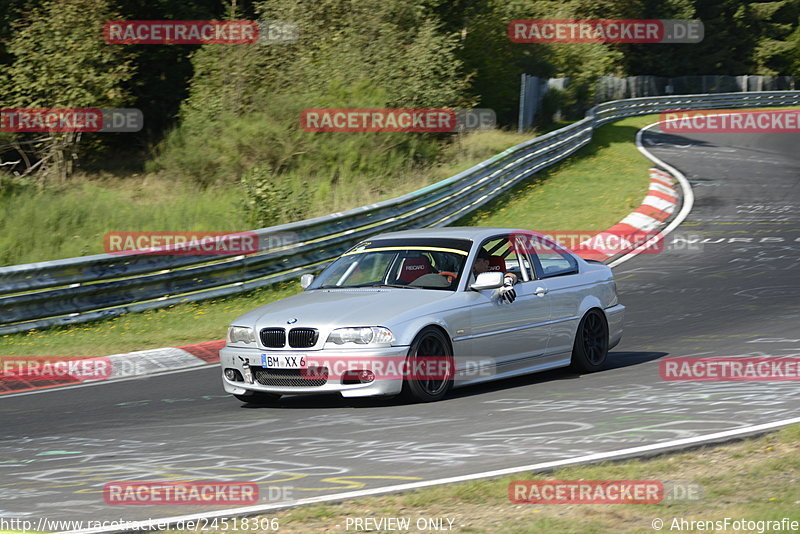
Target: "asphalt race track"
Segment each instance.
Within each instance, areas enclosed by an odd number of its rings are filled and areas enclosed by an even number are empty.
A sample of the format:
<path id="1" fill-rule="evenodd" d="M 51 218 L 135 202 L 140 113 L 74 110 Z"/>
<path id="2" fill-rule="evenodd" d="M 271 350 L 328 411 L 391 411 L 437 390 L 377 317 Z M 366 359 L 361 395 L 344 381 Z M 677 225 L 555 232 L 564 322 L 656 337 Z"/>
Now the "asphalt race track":
<path id="1" fill-rule="evenodd" d="M 607 370 L 583 377 L 559 370 L 457 391 L 440 403 L 408 406 L 395 400 L 345 400 L 336 396 L 289 398 L 270 408 L 249 407 L 222 393 L 218 366 L 136 380 L 1 398 L 0 408 L 0 517 L 67 519 L 147 519 L 205 511 L 193 506 L 109 506 L 103 502 L 102 487 L 109 481 L 189 479 L 257 481 L 265 503 L 481 472 L 696 436 L 789 418 L 798 415 L 800 391 L 796 382 L 669 382 L 659 379 L 658 359 L 668 356 L 800 355 L 800 137 L 795 133 L 666 135 L 655 131 L 643 135 L 646 149 L 687 174 L 697 199 L 689 218 L 670 236 L 707 239 L 689 246 L 670 246 L 662 253 L 641 255 L 615 268 L 621 300 L 627 307 L 625 337 L 611 354 Z"/>

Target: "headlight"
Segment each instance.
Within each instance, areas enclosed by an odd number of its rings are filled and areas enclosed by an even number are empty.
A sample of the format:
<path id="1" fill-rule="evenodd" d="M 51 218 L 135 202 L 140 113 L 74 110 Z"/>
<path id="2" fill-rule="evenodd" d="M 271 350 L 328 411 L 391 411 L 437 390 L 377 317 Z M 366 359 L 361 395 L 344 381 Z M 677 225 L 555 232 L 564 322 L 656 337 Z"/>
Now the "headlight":
<path id="1" fill-rule="evenodd" d="M 392 333 L 388 328 L 382 327 L 356 327 L 354 328 L 341 328 L 333 330 L 329 336 L 327 341 L 339 345 L 347 343 L 366 344 L 374 343 L 377 344 L 388 344 L 395 340 Z"/>
<path id="2" fill-rule="evenodd" d="M 228 326 L 228 340 L 231 344 L 242 343 L 250 344 L 255 343 L 255 338 L 254 331 L 251 327 L 232 326 Z"/>

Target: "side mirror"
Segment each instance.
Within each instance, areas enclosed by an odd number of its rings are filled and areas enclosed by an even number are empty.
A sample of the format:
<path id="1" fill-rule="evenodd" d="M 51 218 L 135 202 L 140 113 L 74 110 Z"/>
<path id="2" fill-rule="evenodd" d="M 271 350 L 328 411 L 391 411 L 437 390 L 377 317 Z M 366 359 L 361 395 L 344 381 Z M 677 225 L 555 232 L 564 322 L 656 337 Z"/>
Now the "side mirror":
<path id="1" fill-rule="evenodd" d="M 305 289 L 309 287 L 313 282 L 315 278 L 316 277 L 312 274 L 308 273 L 307 274 L 303 274 L 300 279 L 300 283 L 302 288 Z"/>
<path id="2" fill-rule="evenodd" d="M 478 275 L 475 282 L 470 287 L 471 289 L 480 291 L 483 290 L 495 289 L 503 286 L 504 280 L 504 273 L 500 272 L 485 272 Z"/>

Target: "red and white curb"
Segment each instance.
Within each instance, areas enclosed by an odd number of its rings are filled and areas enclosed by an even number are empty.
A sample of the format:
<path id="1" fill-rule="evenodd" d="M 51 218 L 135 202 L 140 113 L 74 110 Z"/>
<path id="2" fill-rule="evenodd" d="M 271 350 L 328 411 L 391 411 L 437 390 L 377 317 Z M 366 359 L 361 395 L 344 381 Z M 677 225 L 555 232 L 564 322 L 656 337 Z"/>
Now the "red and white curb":
<path id="1" fill-rule="evenodd" d="M 145 376 L 202 366 L 219 361 L 219 350 L 226 344 L 224 339 L 184 346 L 153 349 L 93 358 L 57 357 L 6 357 L 0 360 L 0 395 L 71 385 Z"/>
<path id="2" fill-rule="evenodd" d="M 86 359 L 67 357 L 31 358 L 32 363 L 15 372 L 15 365 L 9 369 L 3 367 L 8 361 L 17 364 L 26 358 L 8 357 L 0 360 L 0 395 L 112 380 L 139 377 L 193 368 L 219 362 L 219 350 L 225 346 L 225 340 L 216 340 L 184 346 L 153 349 Z M 650 170 L 651 181 L 648 192 L 640 206 L 617 224 L 581 244 L 575 251 L 586 259 L 608 260 L 623 253 L 628 255 L 614 261 L 612 265 L 638 253 L 636 249 L 655 235 L 665 233 L 660 231 L 672 216 L 680 202 L 679 184 L 669 174 L 654 168 Z M 599 237 L 626 241 L 625 246 L 599 249 L 586 245 Z M 86 372 L 86 367 L 92 370 L 102 369 L 99 378 L 97 372 Z"/>
<path id="3" fill-rule="evenodd" d="M 680 202 L 680 195 L 677 182 L 672 176 L 658 169 L 650 168 L 650 187 L 640 206 L 618 223 L 582 242 L 574 251 L 585 259 L 605 261 L 615 256 L 629 252 L 650 239 L 663 227 L 676 211 Z"/>
<path id="4" fill-rule="evenodd" d="M 761 425 L 753 426 L 637 447 L 587 455 L 550 462 L 520 466 L 447 478 L 427 480 L 399 485 L 381 487 L 336 494 L 323 495 L 286 502 L 223 510 L 155 519 L 137 523 L 132 528 L 137 530 L 152 529 L 158 524 L 167 523 L 171 525 L 184 521 L 253 514 L 314 503 L 334 502 L 351 498 L 378 495 L 440 485 L 501 476 L 522 472 L 547 472 L 557 467 L 586 464 L 602 461 L 641 457 L 654 454 L 661 454 L 694 445 L 727 440 L 768 431 L 788 425 L 800 422 L 800 417 Z M 652 241 L 661 240 L 684 221 L 693 207 L 694 197 L 690 184 L 684 175 L 677 169 L 668 165 L 646 150 L 641 141 L 643 132 L 659 124 L 654 123 L 638 131 L 636 141 L 637 149 L 646 157 L 669 172 L 676 178 L 682 194 L 681 208 L 676 216 L 650 240 L 624 255 L 609 262 L 610 266 L 617 265 L 634 257 Z M 120 531 L 118 526 L 70 531 L 62 534 L 95 534 Z"/>

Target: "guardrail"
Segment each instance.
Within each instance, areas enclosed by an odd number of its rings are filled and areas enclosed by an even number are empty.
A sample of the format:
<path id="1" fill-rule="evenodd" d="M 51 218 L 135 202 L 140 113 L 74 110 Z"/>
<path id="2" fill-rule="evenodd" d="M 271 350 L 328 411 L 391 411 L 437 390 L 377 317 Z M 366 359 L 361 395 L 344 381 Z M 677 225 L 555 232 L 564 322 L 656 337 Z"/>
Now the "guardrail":
<path id="1" fill-rule="evenodd" d="M 176 303 L 225 296 L 293 278 L 318 269 L 364 238 L 386 231 L 429 226 L 445 226 L 465 216 L 528 177 L 570 155 L 589 142 L 595 128 L 621 118 L 681 109 L 737 108 L 800 105 L 800 91 L 730 93 L 639 98 L 607 102 L 590 109 L 583 120 L 511 148 L 457 175 L 400 197 L 346 211 L 312 219 L 256 230 L 260 243 L 268 246 L 272 235 L 292 235 L 294 243 L 274 250 L 264 249 L 253 255 L 210 260 L 208 256 L 171 256 L 103 254 L 0 268 L 0 334 L 88 321 L 129 312 L 165 307 Z"/>

